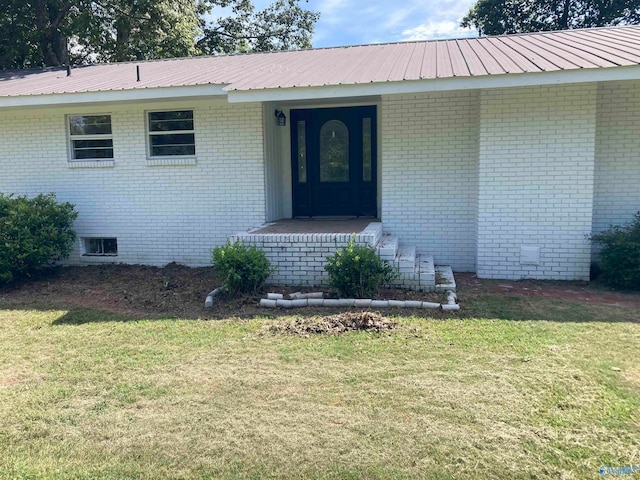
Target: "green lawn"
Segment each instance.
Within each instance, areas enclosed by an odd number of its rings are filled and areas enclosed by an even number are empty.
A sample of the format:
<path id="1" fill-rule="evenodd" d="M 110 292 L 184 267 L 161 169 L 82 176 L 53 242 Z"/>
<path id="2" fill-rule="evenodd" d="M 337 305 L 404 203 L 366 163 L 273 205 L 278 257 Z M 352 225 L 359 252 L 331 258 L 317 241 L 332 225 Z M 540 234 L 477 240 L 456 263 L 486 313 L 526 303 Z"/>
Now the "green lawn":
<path id="1" fill-rule="evenodd" d="M 87 309 L 33 310 L 0 304 L 0 479 L 200 478 L 470 478 L 598 478 L 600 466 L 640 465 L 640 315 L 637 308 L 582 305 L 548 299 L 504 298 L 497 295 L 470 300 L 463 314 L 451 319 L 398 318 L 399 328 L 390 334 L 352 333 L 339 336 L 294 337 L 267 332 L 270 319 L 208 321 L 194 320 L 131 320 L 123 315 Z"/>

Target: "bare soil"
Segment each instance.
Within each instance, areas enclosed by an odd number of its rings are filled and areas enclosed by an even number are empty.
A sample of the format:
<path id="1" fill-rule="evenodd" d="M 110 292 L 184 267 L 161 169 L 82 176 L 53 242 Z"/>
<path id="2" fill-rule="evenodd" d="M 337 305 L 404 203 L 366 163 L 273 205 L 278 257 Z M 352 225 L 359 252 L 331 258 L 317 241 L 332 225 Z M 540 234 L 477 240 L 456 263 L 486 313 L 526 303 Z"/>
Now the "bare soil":
<path id="1" fill-rule="evenodd" d="M 6 286 L 0 286 L 0 308 L 71 309 L 96 309 L 133 318 L 181 318 L 204 319 L 271 317 L 294 315 L 308 317 L 316 316 L 325 317 L 328 312 L 326 308 L 311 308 L 288 310 L 259 308 L 258 303 L 263 293 L 235 298 L 225 295 L 216 298 L 213 309 L 204 309 L 205 296 L 221 284 L 213 268 L 191 268 L 176 264 L 170 264 L 162 268 L 136 265 L 104 265 L 80 267 L 57 267 L 46 270 L 36 277 Z M 482 280 L 469 273 L 455 273 L 459 300 L 464 309 L 465 302 L 484 295 L 496 295 L 556 298 L 581 303 L 593 303 L 640 307 L 640 293 L 616 292 L 597 284 L 581 282 L 520 281 Z M 445 296 L 441 294 L 390 289 L 379 291 L 378 299 L 416 300 L 442 302 Z M 455 314 L 445 314 L 432 310 L 402 309 L 402 315 L 435 316 L 448 317 Z M 298 291 L 307 292 L 319 289 L 301 289 L 270 286 L 265 291 L 287 294 Z M 400 313 L 400 309 L 389 309 L 389 315 Z"/>
<path id="2" fill-rule="evenodd" d="M 473 273 L 456 273 L 455 278 L 459 291 L 467 295 L 479 295 L 488 293 L 520 296 L 553 298 L 588 304 L 599 304 L 629 306 L 640 306 L 640 292 L 628 292 L 616 291 L 597 282 L 523 280 L 515 281 L 478 279 Z"/>

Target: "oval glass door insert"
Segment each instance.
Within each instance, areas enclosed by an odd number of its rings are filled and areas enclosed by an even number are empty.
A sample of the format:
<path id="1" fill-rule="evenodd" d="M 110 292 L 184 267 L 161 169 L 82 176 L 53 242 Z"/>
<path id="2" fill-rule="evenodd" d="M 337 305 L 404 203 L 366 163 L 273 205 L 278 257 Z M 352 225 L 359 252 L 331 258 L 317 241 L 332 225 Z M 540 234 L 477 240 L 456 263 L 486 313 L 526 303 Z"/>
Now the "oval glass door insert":
<path id="1" fill-rule="evenodd" d="M 343 122 L 336 120 L 330 120 L 323 125 L 320 131 L 320 182 L 349 182 L 349 134 L 347 126 Z"/>

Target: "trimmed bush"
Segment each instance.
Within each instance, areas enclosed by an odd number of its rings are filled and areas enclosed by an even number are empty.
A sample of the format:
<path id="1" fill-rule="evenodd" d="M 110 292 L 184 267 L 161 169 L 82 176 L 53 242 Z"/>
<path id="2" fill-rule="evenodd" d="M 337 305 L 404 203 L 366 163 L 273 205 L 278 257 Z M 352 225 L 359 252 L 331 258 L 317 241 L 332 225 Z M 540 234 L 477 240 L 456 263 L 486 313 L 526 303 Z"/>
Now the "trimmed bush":
<path id="1" fill-rule="evenodd" d="M 25 196 L 6 196 L 0 193 L 0 282 L 7 283 L 18 277 L 29 276 L 38 269 L 68 257 L 72 250 L 76 235 L 71 226 L 78 215 L 73 204 L 67 203 L 57 203 L 53 193 L 46 195 L 41 194 L 31 199 Z"/>
<path id="2" fill-rule="evenodd" d="M 370 298 L 375 295 L 382 286 L 397 278 L 397 274 L 388 262 L 379 258 L 373 248 L 369 246 L 357 245 L 352 237 L 347 247 L 336 251 L 334 255 L 327 256 L 327 263 L 324 269 L 328 272 L 330 286 L 337 289 L 342 298 Z"/>
<path id="3" fill-rule="evenodd" d="M 591 237 L 593 241 L 601 246 L 599 268 L 599 277 L 605 283 L 613 287 L 624 289 L 640 290 L 640 212 L 637 212 L 633 222 L 623 226 L 612 226 L 608 229 Z"/>
<path id="4" fill-rule="evenodd" d="M 232 243 L 228 241 L 224 246 L 217 247 L 212 250 L 212 262 L 223 279 L 223 285 L 230 294 L 257 292 L 263 287 L 267 278 L 272 272 L 269 262 L 264 251 L 240 241 Z"/>

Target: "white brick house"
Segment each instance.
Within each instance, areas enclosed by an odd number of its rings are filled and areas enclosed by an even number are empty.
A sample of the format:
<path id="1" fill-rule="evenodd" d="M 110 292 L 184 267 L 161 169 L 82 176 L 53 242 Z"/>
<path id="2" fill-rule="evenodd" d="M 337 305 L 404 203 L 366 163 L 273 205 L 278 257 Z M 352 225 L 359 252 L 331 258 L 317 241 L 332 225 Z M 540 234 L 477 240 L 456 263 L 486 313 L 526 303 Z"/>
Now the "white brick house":
<path id="1" fill-rule="evenodd" d="M 458 271 L 473 271 L 485 278 L 588 279 L 592 253 L 588 235 L 614 224 L 629 222 L 640 208 L 640 27 L 611 28 L 462 40 L 423 42 L 223 57 L 211 57 L 82 67 L 24 72 L 0 72 L 0 193 L 33 194 L 55 191 L 59 199 L 74 203 L 79 213 L 75 228 L 80 238 L 70 263 L 115 262 L 161 265 L 174 261 L 190 265 L 209 265 L 211 248 L 237 233 L 265 223 L 297 216 L 349 215 L 378 217 L 386 232 Z M 280 111 L 286 119 L 286 128 L 277 124 Z"/>

